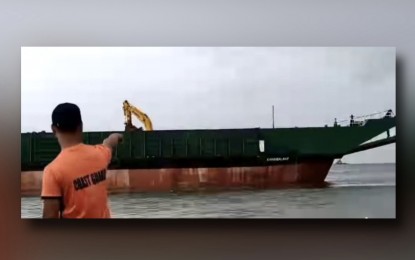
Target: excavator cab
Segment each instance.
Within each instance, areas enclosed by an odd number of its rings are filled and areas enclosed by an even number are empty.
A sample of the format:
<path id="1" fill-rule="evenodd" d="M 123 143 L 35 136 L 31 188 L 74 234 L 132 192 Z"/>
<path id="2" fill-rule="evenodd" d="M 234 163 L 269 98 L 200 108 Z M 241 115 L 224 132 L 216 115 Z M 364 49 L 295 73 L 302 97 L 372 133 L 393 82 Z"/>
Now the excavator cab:
<path id="1" fill-rule="evenodd" d="M 125 130 L 123 131 L 128 132 L 141 131 L 144 129 L 141 127 L 137 128 L 137 127 L 131 124 L 132 125 L 130 125 L 126 123 L 125 126 Z"/>

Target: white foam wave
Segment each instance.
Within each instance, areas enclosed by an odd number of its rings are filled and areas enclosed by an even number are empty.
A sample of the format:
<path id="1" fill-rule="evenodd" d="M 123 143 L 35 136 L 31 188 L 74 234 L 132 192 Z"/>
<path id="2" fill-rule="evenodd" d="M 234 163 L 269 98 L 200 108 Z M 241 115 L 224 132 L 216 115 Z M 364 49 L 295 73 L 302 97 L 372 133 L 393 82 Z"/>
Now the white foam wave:
<path id="1" fill-rule="evenodd" d="M 354 183 L 340 184 L 330 183 L 329 186 L 332 187 L 381 187 L 396 186 L 396 184 L 394 183 L 358 183 Z"/>

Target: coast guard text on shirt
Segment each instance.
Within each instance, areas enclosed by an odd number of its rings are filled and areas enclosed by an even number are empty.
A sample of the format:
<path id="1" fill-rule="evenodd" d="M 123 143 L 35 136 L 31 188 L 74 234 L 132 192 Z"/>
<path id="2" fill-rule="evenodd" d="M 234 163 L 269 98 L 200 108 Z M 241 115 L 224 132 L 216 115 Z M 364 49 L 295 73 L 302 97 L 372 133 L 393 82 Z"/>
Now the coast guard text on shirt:
<path id="1" fill-rule="evenodd" d="M 97 172 L 80 177 L 74 180 L 73 183 L 75 190 L 78 190 L 86 188 L 92 185 L 95 185 L 105 180 L 106 178 L 106 169 L 104 169 Z"/>

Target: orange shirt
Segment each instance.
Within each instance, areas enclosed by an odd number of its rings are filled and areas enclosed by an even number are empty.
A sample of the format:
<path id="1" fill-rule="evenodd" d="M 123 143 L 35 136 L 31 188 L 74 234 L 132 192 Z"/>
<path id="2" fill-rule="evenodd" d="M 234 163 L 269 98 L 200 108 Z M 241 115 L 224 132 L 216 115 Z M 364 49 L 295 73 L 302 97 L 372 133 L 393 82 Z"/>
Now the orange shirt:
<path id="1" fill-rule="evenodd" d="M 62 150 L 58 156 L 44 169 L 43 176 L 41 198 L 54 197 L 61 197 L 63 204 L 63 209 L 62 218 L 110 218 L 110 211 L 108 203 L 106 174 L 108 165 L 111 161 L 112 153 L 111 149 L 103 145 L 93 145 L 79 144 Z"/>

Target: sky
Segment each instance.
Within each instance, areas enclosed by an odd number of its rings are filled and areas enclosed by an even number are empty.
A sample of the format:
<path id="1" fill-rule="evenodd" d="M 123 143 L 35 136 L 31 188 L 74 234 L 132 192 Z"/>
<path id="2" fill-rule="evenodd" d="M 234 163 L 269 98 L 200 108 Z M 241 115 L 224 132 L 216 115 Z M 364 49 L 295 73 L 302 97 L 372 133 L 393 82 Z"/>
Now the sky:
<path id="1" fill-rule="evenodd" d="M 348 120 L 351 114 L 356 116 L 382 112 L 388 109 L 396 110 L 395 48 L 371 47 L 171 47 L 21 47 L 21 132 L 50 131 L 51 112 L 56 105 L 63 102 L 73 102 L 81 107 L 85 131 L 124 131 L 124 119 L 121 102 L 127 100 L 150 116 L 154 129 L 196 129 L 272 127 L 272 106 L 275 106 L 275 127 L 314 126 L 332 125 L 335 120 Z M 395 162 L 395 144 L 343 157 L 343 161 L 353 163 Z M 133 123 L 137 126 L 143 126 L 134 118 Z"/>

